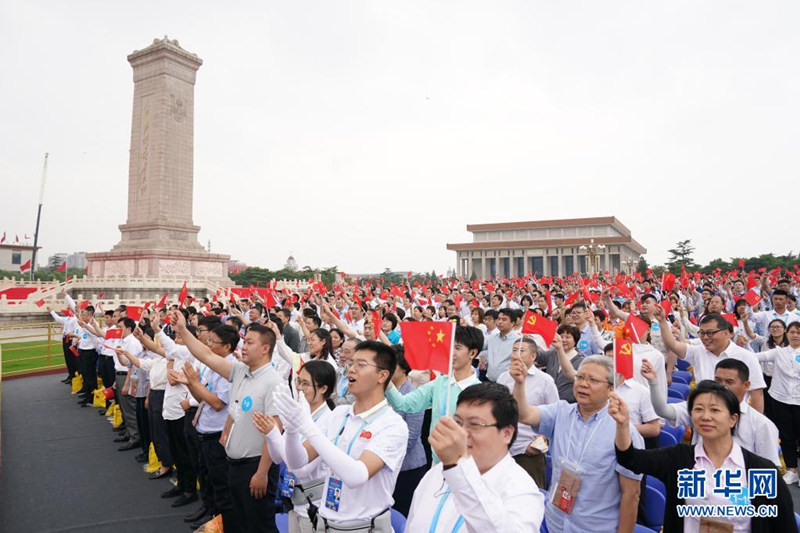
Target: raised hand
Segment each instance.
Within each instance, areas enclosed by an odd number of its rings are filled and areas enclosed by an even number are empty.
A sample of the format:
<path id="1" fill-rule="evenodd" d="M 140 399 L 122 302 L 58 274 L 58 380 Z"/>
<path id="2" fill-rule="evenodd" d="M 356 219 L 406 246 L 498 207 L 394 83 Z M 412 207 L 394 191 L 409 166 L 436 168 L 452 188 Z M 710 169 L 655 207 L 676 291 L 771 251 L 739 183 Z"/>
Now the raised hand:
<path id="1" fill-rule="evenodd" d="M 624 401 L 618 396 L 616 392 L 612 391 L 609 395 L 608 414 L 615 420 L 618 425 L 627 426 L 629 423 L 629 413 L 628 408 Z"/>
<path id="2" fill-rule="evenodd" d="M 650 381 L 656 380 L 657 378 L 654 367 L 647 359 L 643 359 L 640 371 L 641 375 Z"/>

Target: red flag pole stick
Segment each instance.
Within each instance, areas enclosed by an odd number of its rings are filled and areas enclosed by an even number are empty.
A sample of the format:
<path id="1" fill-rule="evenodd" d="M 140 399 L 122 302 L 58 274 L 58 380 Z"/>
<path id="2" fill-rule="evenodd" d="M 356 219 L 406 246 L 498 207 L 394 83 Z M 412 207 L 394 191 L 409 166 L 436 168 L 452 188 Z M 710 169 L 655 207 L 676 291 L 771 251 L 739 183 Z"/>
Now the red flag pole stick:
<path id="1" fill-rule="evenodd" d="M 451 399 L 451 394 L 452 386 L 450 382 L 453 375 L 452 370 L 453 360 L 454 344 L 456 325 L 455 323 L 452 323 L 452 330 L 451 337 L 449 358 L 448 373 L 448 381 L 447 388 L 446 401 L 445 416 L 449 416 L 450 413 L 449 410 Z"/>

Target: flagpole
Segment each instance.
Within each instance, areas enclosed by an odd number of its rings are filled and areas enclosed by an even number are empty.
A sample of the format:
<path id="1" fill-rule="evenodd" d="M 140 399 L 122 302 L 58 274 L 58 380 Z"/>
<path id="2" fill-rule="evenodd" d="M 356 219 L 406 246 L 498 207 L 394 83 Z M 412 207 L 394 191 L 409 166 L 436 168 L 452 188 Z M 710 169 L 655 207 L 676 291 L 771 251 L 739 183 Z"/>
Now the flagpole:
<path id="1" fill-rule="evenodd" d="M 617 347 L 617 339 L 618 338 L 614 337 L 613 342 L 613 352 L 612 356 L 613 372 L 613 389 L 616 393 L 617 383 L 617 371 L 616 367 Z"/>
<path id="2" fill-rule="evenodd" d="M 37 248 L 41 214 L 43 202 L 43 198 L 45 186 L 48 158 L 49 154 L 45 152 L 43 165 L 41 186 L 38 207 L 36 224 L 34 238 L 34 242 L 31 262 L 31 266 L 29 279 L 33 282 L 36 266 Z"/>
<path id="3" fill-rule="evenodd" d="M 451 321 L 452 327 L 449 358 L 447 387 L 446 400 L 445 417 L 450 415 L 449 409 L 451 400 L 451 393 L 452 387 L 450 381 L 453 375 L 452 371 L 453 359 L 454 347 L 455 333 L 457 325 Z"/>

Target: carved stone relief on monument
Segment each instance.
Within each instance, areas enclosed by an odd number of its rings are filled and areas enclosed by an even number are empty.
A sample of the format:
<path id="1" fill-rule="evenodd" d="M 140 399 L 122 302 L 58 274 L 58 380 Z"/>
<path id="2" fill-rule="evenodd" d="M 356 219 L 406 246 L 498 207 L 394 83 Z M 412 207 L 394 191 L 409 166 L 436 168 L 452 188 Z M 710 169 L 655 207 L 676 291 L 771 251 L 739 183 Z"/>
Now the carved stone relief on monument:
<path id="1" fill-rule="evenodd" d="M 185 275 L 187 276 L 191 274 L 191 264 L 189 261 L 179 260 L 159 259 L 159 273 L 162 275 Z"/>
<path id="2" fill-rule="evenodd" d="M 222 264 L 213 262 L 196 262 L 193 264 L 194 270 L 193 275 L 197 277 L 218 277 L 223 275 Z"/>
<path id="3" fill-rule="evenodd" d="M 105 276 L 128 276 L 133 274 L 135 266 L 134 260 L 123 260 L 105 261 Z"/>
<path id="4" fill-rule="evenodd" d="M 182 122 L 186 116 L 186 111 L 184 99 L 180 97 L 176 97 L 174 94 L 170 94 L 171 102 L 169 113 L 177 122 Z"/>

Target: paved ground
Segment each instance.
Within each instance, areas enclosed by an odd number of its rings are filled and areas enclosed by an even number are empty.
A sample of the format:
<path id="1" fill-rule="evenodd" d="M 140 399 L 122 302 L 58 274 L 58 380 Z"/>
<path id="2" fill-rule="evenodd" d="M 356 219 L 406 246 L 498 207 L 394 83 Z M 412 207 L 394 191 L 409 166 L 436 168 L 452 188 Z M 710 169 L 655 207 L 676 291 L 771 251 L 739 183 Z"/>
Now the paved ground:
<path id="1" fill-rule="evenodd" d="M 0 468 L 0 532 L 53 532 L 57 531 L 134 533 L 151 532 L 190 532 L 182 517 L 195 509 L 196 503 L 180 509 L 171 509 L 169 500 L 160 499 L 160 493 L 172 487 L 167 479 L 149 480 L 134 459 L 136 451 L 117 452 L 118 444 L 111 442 L 115 435 L 105 417 L 98 416 L 96 408 L 79 408 L 67 385 L 58 382 L 65 376 L 60 374 L 3 381 L 2 388 L 2 464 Z"/>

